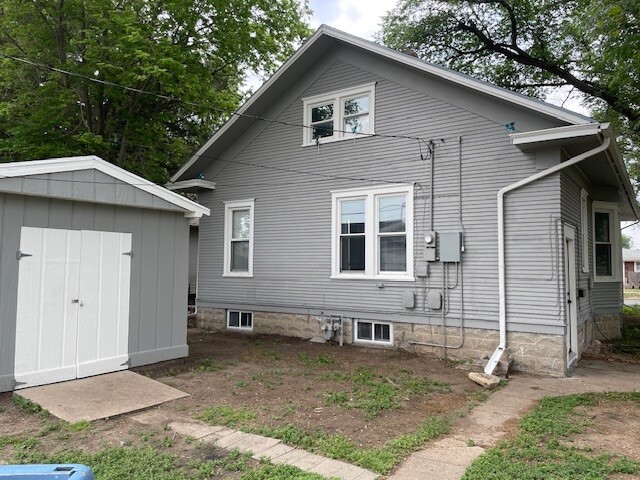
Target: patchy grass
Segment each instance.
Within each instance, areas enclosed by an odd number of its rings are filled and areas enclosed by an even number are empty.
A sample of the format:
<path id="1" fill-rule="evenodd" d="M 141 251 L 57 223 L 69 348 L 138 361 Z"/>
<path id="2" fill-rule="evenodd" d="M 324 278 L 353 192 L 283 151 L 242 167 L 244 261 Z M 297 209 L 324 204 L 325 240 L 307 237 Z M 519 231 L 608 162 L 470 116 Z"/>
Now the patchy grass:
<path id="1" fill-rule="evenodd" d="M 335 365 L 338 363 L 336 359 L 330 356 L 322 354 L 312 356 L 305 352 L 301 352 L 298 357 L 300 364 L 306 367 L 311 368 L 323 368 L 327 366 Z"/>
<path id="2" fill-rule="evenodd" d="M 19 395 L 14 393 L 12 397 L 13 403 L 17 406 L 23 411 L 29 413 L 38 413 L 41 417 L 45 417 L 49 416 L 49 412 L 37 403 L 34 402 Z"/>
<path id="3" fill-rule="evenodd" d="M 268 464 L 258 469 L 243 475 L 241 480 L 323 480 L 326 478 L 314 473 L 304 472 L 296 467 L 289 465 L 274 465 Z"/>
<path id="4" fill-rule="evenodd" d="M 257 418 L 256 413 L 245 409 L 228 406 L 216 406 L 205 409 L 203 412 L 196 416 L 196 418 L 207 422 L 214 425 L 223 425 L 229 427 L 237 427 L 245 424 Z"/>
<path id="5" fill-rule="evenodd" d="M 589 447 L 579 447 L 571 445 L 569 440 L 589 426 L 593 425 L 594 418 L 588 415 L 589 408 L 601 400 L 614 401 L 637 402 L 640 409 L 640 393 L 614 393 L 571 395 L 561 397 L 545 398 L 539 402 L 535 409 L 520 420 L 520 434 L 514 439 L 501 442 L 495 447 L 482 454 L 466 471 L 463 480 L 483 480 L 488 479 L 505 480 L 553 479 L 574 478 L 596 480 L 600 479 L 604 480 L 615 474 L 640 475 L 640 463 L 627 457 L 608 454 L 593 454 Z"/>
<path id="6" fill-rule="evenodd" d="M 410 396 L 424 396 L 434 392 L 447 393 L 451 391 L 449 383 L 430 380 L 426 377 L 418 378 L 410 378 L 406 374 L 395 381 L 382 375 L 374 373 L 372 369 L 365 367 L 360 367 L 354 372 L 338 372 L 334 371 L 325 373 L 321 378 L 325 380 L 342 383 L 349 391 L 328 391 L 325 401 L 327 405 L 337 405 L 344 408 L 350 408 L 362 410 L 368 420 L 378 416 L 382 411 L 401 408 L 402 400 Z"/>
<path id="7" fill-rule="evenodd" d="M 237 360 L 232 359 L 227 361 L 223 363 L 218 362 L 212 358 L 208 357 L 197 360 L 195 367 L 191 370 L 194 372 L 215 372 L 226 368 L 232 366 L 237 366 L 238 364 Z M 172 370 L 167 373 L 171 376 L 175 376 L 177 371 Z"/>
<path id="8" fill-rule="evenodd" d="M 338 434 L 330 435 L 321 430 L 306 431 L 291 424 L 281 427 L 262 427 L 251 430 L 255 433 L 279 439 L 288 444 L 332 458 L 346 461 L 382 474 L 386 474 L 411 452 L 422 446 L 428 442 L 449 432 L 449 419 L 433 417 L 422 423 L 414 433 L 400 436 L 389 441 L 379 448 L 367 449 L 360 448 L 355 442 L 344 435 Z"/>

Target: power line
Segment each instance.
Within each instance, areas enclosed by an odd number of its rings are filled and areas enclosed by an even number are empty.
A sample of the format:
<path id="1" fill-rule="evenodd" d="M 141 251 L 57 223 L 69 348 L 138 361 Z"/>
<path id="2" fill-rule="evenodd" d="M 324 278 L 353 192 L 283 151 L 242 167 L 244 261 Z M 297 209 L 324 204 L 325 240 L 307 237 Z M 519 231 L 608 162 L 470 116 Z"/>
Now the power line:
<path id="1" fill-rule="evenodd" d="M 44 69 L 83 79 L 91 82 L 113 87 L 140 94 L 151 96 L 165 100 L 178 102 L 199 108 L 212 110 L 227 115 L 251 119 L 265 122 L 275 124 L 313 129 L 315 126 L 264 117 L 259 115 L 253 115 L 232 111 L 225 110 L 214 106 L 208 106 L 185 100 L 181 98 L 169 95 L 160 94 L 137 88 L 128 86 L 55 67 L 26 59 L 5 54 L 0 54 L 2 57 L 38 68 Z M 357 135 L 361 137 L 374 137 L 404 139 L 413 140 L 427 144 L 428 140 L 416 136 L 400 134 L 391 134 L 369 133 L 358 132 Z M 334 132 L 350 134 L 354 134 L 354 132 L 345 130 L 333 129 Z"/>

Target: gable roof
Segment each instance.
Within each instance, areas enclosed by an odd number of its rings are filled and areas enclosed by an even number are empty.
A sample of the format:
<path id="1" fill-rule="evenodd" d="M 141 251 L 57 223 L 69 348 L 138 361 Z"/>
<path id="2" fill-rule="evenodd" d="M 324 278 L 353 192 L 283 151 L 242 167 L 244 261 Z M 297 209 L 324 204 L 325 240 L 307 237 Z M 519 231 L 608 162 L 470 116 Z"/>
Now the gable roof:
<path id="1" fill-rule="evenodd" d="M 256 121 L 255 116 L 263 112 L 273 99 L 279 97 L 287 87 L 299 78 L 299 73 L 311 67 L 317 59 L 337 44 L 345 44 L 396 62 L 400 64 L 428 75 L 437 77 L 453 83 L 528 109 L 568 124 L 587 124 L 595 122 L 591 118 L 551 104 L 509 90 L 452 70 L 429 63 L 412 56 L 355 36 L 323 24 L 231 117 L 192 157 L 171 179 L 171 183 L 200 175 L 201 156 L 214 144 L 220 144 L 220 151 L 228 147 L 233 139 L 229 132 L 237 126 L 239 131 L 243 131 Z"/>
<path id="2" fill-rule="evenodd" d="M 114 165 L 96 156 L 80 156 L 76 157 L 69 157 L 0 164 L 0 179 L 26 177 L 37 175 L 88 170 L 96 170 L 133 187 L 165 201 L 177 207 L 185 212 L 185 217 L 199 217 L 210 214 L 209 209 L 182 196 L 141 177 Z"/>

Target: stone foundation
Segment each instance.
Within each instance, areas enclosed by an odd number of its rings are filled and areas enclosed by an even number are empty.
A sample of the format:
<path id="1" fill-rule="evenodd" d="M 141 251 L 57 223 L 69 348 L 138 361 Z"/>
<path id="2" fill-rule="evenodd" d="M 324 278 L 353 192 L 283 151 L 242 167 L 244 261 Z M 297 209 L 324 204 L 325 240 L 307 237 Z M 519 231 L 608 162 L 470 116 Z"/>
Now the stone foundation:
<path id="1" fill-rule="evenodd" d="M 559 335 L 510 332 L 507 336 L 508 353 L 513 362 L 513 368 L 517 370 L 555 376 L 564 376 L 566 355 L 564 337 Z M 447 327 L 443 330 L 447 346 L 446 353 L 448 358 L 468 361 L 478 363 L 492 354 L 499 343 L 499 331 L 492 330 L 464 328 L 464 340 L 458 327 Z M 254 312 L 253 321 L 253 331 L 248 333 L 281 335 L 308 339 L 322 335 L 315 315 L 304 315 L 262 312 Z M 443 333 L 441 326 L 393 322 L 394 347 L 404 350 L 441 357 L 443 348 L 435 345 L 442 345 Z M 197 320 L 198 327 L 215 331 L 226 330 L 226 309 L 199 308 Z M 344 343 L 353 343 L 351 319 L 347 319 L 344 326 Z"/>
<path id="2" fill-rule="evenodd" d="M 622 315 L 620 314 L 596 314 L 594 317 L 595 327 L 594 325 L 593 337 L 598 340 L 609 340 L 621 337 Z"/>

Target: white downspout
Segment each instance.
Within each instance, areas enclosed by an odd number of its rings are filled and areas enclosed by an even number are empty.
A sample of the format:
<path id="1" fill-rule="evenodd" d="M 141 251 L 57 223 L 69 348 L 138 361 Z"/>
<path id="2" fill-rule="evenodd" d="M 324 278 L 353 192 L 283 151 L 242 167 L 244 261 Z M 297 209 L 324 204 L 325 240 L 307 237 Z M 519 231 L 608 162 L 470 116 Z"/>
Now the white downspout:
<path id="1" fill-rule="evenodd" d="M 505 194 L 509 192 L 555 173 L 578 163 L 608 149 L 610 142 L 610 137 L 605 137 L 601 145 L 593 149 L 571 158 L 566 161 L 530 176 L 512 184 L 508 185 L 500 190 L 497 195 L 498 231 L 498 258 L 499 280 L 499 345 L 489 360 L 484 370 L 485 374 L 492 374 L 506 349 L 506 292 L 505 269 L 504 216 L 504 200 Z"/>

